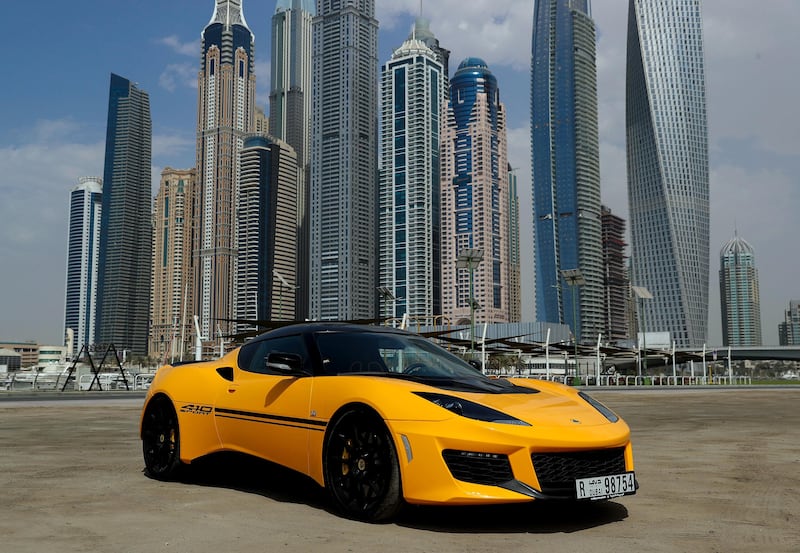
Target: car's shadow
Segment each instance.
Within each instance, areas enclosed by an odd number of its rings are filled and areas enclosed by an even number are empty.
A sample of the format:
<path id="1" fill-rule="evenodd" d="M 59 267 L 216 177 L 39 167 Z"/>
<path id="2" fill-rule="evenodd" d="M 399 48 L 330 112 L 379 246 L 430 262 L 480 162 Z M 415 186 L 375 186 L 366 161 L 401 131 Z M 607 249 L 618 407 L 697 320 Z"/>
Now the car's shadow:
<path id="1" fill-rule="evenodd" d="M 429 531 L 455 533 L 569 533 L 621 521 L 628 517 L 628 511 L 623 505 L 612 501 L 602 502 L 560 502 L 540 501 L 520 504 L 460 507 L 406 506 L 391 523 L 405 527 Z M 185 484 L 232 489 L 260 495 L 278 502 L 302 504 L 339 516 L 333 508 L 326 492 L 310 478 L 275 464 L 244 455 L 232 453 L 220 453 L 197 460 L 185 468 L 179 480 Z"/>

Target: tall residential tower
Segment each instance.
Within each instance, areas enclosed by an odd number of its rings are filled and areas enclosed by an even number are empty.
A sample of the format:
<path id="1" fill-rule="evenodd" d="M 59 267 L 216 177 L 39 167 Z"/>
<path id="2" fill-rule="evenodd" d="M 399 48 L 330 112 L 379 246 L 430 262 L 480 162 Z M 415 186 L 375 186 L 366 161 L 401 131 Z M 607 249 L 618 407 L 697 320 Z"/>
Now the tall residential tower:
<path id="1" fill-rule="evenodd" d="M 373 318 L 377 307 L 377 259 L 376 186 L 378 172 L 377 155 L 377 55 L 378 23 L 375 17 L 375 0 L 319 0 L 313 26 L 314 42 L 313 62 L 311 188 L 310 208 L 311 228 L 311 289 L 310 314 L 312 318 L 325 320 Z"/>
<path id="2" fill-rule="evenodd" d="M 760 298 L 757 272 L 753 247 L 737 235 L 727 243 L 720 252 L 720 269 L 719 274 L 723 341 L 723 346 L 762 346 L 762 334 L 760 312 Z"/>
<path id="3" fill-rule="evenodd" d="M 71 328 L 74 342 L 74 354 L 79 354 L 84 346 L 94 342 L 101 221 L 102 203 L 102 179 L 95 177 L 80 178 L 78 185 L 70 192 L 70 213 L 69 217 L 65 315 L 65 336 Z"/>
<path id="4" fill-rule="evenodd" d="M 233 327 L 225 319 L 232 319 L 235 312 L 235 291 L 237 254 L 235 210 L 239 191 L 240 153 L 245 138 L 254 128 L 255 110 L 254 37 L 247 25 L 242 10 L 242 0 L 217 0 L 211 20 L 202 33 L 201 67 L 198 78 L 197 173 L 198 189 L 195 228 L 195 315 L 199 316 L 202 335 L 208 337 L 213 335 L 218 323 L 225 334 L 229 334 Z"/>
<path id="5" fill-rule="evenodd" d="M 440 173 L 441 119 L 446 96 L 444 70 L 434 51 L 421 41 L 412 38 L 404 42 L 383 67 L 381 79 L 381 168 L 379 190 L 379 283 L 385 296 L 382 300 L 381 318 L 400 317 L 406 314 L 433 325 L 433 316 L 441 314 Z"/>
<path id="6" fill-rule="evenodd" d="M 291 146 L 280 140 L 259 135 L 246 138 L 241 155 L 242 175 L 238 207 L 239 219 L 238 229 L 239 257 L 236 286 L 237 304 L 237 319 L 250 321 L 257 320 L 293 320 L 297 318 L 295 298 L 296 282 L 297 224 L 296 213 L 297 189 L 297 157 Z M 236 332 L 256 330 L 255 325 L 239 321 Z"/>
<path id="7" fill-rule="evenodd" d="M 308 211 L 308 201 L 310 181 L 311 123 L 312 94 L 311 90 L 312 46 L 312 22 L 316 9 L 313 0 L 278 0 L 272 22 L 270 117 L 270 134 L 291 146 L 297 156 L 297 192 L 295 201 L 297 212 L 297 251 L 295 255 L 297 262 L 296 314 L 299 320 L 308 316 L 309 284 L 309 239 L 310 223 Z"/>
<path id="8" fill-rule="evenodd" d="M 193 249 L 192 234 L 196 185 L 196 173 L 194 169 L 179 170 L 168 167 L 162 171 L 159 190 L 154 201 L 153 216 L 153 268 L 150 340 L 149 346 L 150 356 L 159 358 L 163 361 L 184 360 L 184 355 L 190 351 L 194 333 L 193 316 L 193 285 L 194 269 L 192 255 Z"/>
<path id="9" fill-rule="evenodd" d="M 595 31 L 589 0 L 537 0 L 534 5 L 531 76 L 531 121 L 533 212 L 536 280 L 536 316 L 539 321 L 569 325 L 578 340 L 596 340 L 598 334 L 604 331 L 604 299 L 602 258 L 600 186 Z M 584 283 L 579 286 L 564 276 L 566 271 L 580 271 Z"/>
<path id="10" fill-rule="evenodd" d="M 94 342 L 114 345 L 118 351 L 128 350 L 136 355 L 147 356 L 150 307 L 152 248 L 151 150 L 152 130 L 149 96 L 128 79 L 111 74 L 102 199 L 96 337 Z"/>
<path id="11" fill-rule="evenodd" d="M 654 298 L 643 302 L 648 331 L 669 332 L 677 347 L 701 347 L 707 340 L 709 281 L 709 164 L 701 0 L 629 0 L 626 93 L 627 166 L 631 239 L 631 284 L 648 290 Z"/>
<path id="12" fill-rule="evenodd" d="M 510 212 L 505 108 L 501 102 L 497 80 L 484 61 L 478 58 L 467 58 L 461 63 L 450 84 L 450 99 L 442 135 L 442 310 L 456 324 L 468 323 L 473 313 L 476 321 L 509 322 L 514 311 L 509 304 L 510 254 L 508 221 Z"/>

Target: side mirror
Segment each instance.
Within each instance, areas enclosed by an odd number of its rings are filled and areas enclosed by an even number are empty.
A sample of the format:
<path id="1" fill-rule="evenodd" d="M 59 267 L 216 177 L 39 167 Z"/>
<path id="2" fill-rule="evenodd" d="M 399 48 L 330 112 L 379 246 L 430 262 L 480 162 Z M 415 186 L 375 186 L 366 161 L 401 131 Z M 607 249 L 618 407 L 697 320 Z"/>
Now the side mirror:
<path id="1" fill-rule="evenodd" d="M 270 372 L 275 372 L 288 375 L 293 375 L 304 374 L 303 367 L 303 360 L 301 356 L 293 353 L 273 352 L 268 355 L 265 363 L 266 369 Z"/>

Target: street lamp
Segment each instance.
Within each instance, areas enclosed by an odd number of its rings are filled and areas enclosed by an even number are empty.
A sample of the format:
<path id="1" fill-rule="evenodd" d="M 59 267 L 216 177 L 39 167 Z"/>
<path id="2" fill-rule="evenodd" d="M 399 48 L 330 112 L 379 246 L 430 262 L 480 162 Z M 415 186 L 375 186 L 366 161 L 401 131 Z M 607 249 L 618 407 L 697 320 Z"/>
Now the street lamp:
<path id="1" fill-rule="evenodd" d="M 653 299 L 652 293 L 647 288 L 639 286 L 631 286 L 632 291 L 637 298 L 641 300 L 642 307 L 640 311 L 637 309 L 641 316 L 642 333 L 642 348 L 639 348 L 644 352 L 643 363 L 643 369 L 646 374 L 647 368 L 646 332 L 646 319 L 644 305 L 644 300 Z M 642 368 L 640 365 L 640 377 L 642 374 Z"/>
<path id="2" fill-rule="evenodd" d="M 290 285 L 288 281 L 276 270 L 278 269 L 273 269 L 273 273 L 275 277 L 277 277 L 280 283 L 279 296 L 279 311 L 281 319 L 279 320 L 285 320 L 283 313 L 282 306 L 283 288 L 285 287 L 290 289 L 297 289 L 300 287 Z"/>
<path id="3" fill-rule="evenodd" d="M 580 326 L 577 320 L 576 299 L 576 289 L 581 286 L 585 285 L 586 281 L 580 269 L 577 268 L 561 270 L 561 274 L 567 284 L 571 289 L 573 309 L 573 321 L 575 368 L 575 376 L 577 381 L 578 373 L 578 345 Z"/>
<path id="4" fill-rule="evenodd" d="M 377 290 L 380 296 L 383 301 L 382 304 L 381 315 L 386 318 L 386 302 L 391 300 L 393 307 L 398 299 L 389 288 L 384 286 L 379 286 Z M 393 309 L 392 313 L 392 317 L 396 316 Z"/>
<path id="5" fill-rule="evenodd" d="M 474 315 L 476 303 L 474 297 L 474 285 L 473 281 L 474 277 L 473 273 L 483 259 L 483 250 L 479 248 L 471 248 L 463 250 L 458 254 L 456 267 L 459 269 L 464 268 L 469 269 L 469 295 L 470 315 L 471 329 L 470 327 L 471 347 L 471 352 L 474 351 Z"/>

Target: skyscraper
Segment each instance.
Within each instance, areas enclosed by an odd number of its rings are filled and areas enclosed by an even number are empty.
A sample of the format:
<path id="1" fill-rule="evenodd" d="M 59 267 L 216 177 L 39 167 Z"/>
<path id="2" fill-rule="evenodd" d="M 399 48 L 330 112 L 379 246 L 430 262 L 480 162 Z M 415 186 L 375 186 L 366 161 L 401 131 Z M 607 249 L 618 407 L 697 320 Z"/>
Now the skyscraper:
<path id="1" fill-rule="evenodd" d="M 154 201 L 153 216 L 153 265 L 151 319 L 149 354 L 167 361 L 184 359 L 184 354 L 190 351 L 194 333 L 193 316 L 193 280 L 194 276 L 192 231 L 194 214 L 193 209 L 196 191 L 196 169 L 179 170 L 168 167 L 162 171 L 159 190 Z"/>
<path id="2" fill-rule="evenodd" d="M 720 269 L 719 273 L 723 342 L 723 346 L 762 346 L 759 285 L 753 247 L 736 234 L 720 251 Z"/>
<path id="3" fill-rule="evenodd" d="M 782 346 L 800 345 L 800 300 L 791 300 L 788 308 L 785 312 L 785 321 L 779 324 L 779 344 Z"/>
<path id="4" fill-rule="evenodd" d="M 65 320 L 65 336 L 68 328 L 73 330 L 74 354 L 79 354 L 84 346 L 94 343 L 97 294 L 99 251 L 102 205 L 102 180 L 98 177 L 84 177 L 79 180 L 79 184 L 70 192 L 70 205 L 66 283 Z"/>
<path id="5" fill-rule="evenodd" d="M 224 319 L 232 319 L 235 312 L 235 290 L 237 253 L 235 208 L 239 191 L 240 153 L 245 137 L 254 129 L 255 109 L 254 38 L 244 18 L 241 0 L 217 0 L 211 20 L 202 33 L 201 67 L 198 79 L 197 170 L 198 186 L 195 230 L 195 315 L 199 316 L 203 336 L 213 336 L 217 323 L 227 335 L 232 328 Z"/>
<path id="6" fill-rule="evenodd" d="M 461 63 L 450 84 L 450 98 L 442 139 L 442 311 L 456 324 L 468 323 L 472 315 L 470 303 L 473 302 L 475 321 L 509 322 L 512 310 L 508 304 L 509 270 L 509 191 L 505 108 L 501 102 L 497 81 L 485 62 L 478 58 L 467 58 Z M 481 250 L 482 261 L 475 268 L 473 261 L 463 260 L 474 269 L 457 266 L 458 258 L 470 250 Z"/>
<path id="7" fill-rule="evenodd" d="M 272 22 L 270 117 L 270 134 L 290 145 L 297 155 L 298 183 L 296 200 L 298 227 L 298 249 L 295 256 L 297 260 L 297 291 L 296 296 L 297 318 L 302 319 L 309 315 L 309 238 L 310 224 L 308 212 L 308 202 L 310 178 L 312 83 L 311 71 L 312 65 L 312 22 L 316 9 L 313 0 L 278 0 Z"/>
<path id="8" fill-rule="evenodd" d="M 296 319 L 295 306 L 297 234 L 296 204 L 297 190 L 297 157 L 292 147 L 280 140 L 259 136 L 251 136 L 246 139 L 241 154 L 242 173 L 238 207 L 239 218 L 238 231 L 239 257 L 236 286 L 237 302 L 237 320 L 292 320 Z M 237 332 L 256 330 L 252 324 L 238 323 Z"/>
<path id="9" fill-rule="evenodd" d="M 137 355 L 147 355 L 150 306 L 150 285 L 152 258 L 151 161 L 152 127 L 148 94 L 125 78 L 111 74 L 102 199 L 102 211 L 100 241 L 96 342 L 114 345 L 118 351 L 128 350 Z"/>
<path id="10" fill-rule="evenodd" d="M 516 172 L 509 163 L 508 172 L 508 231 L 509 265 L 508 270 L 509 276 L 507 289 L 509 312 L 509 322 L 520 322 L 522 318 L 521 273 L 520 232 L 520 222 L 518 188 Z"/>
<path id="11" fill-rule="evenodd" d="M 537 0 L 534 5 L 531 74 L 531 126 L 533 205 L 536 283 L 536 320 L 569 325 L 577 339 L 595 340 L 604 329 L 603 283 L 600 208 L 600 186 L 595 33 L 589 0 Z M 579 286 L 572 285 L 563 272 L 579 270 L 585 283 Z"/>
<path id="12" fill-rule="evenodd" d="M 630 285 L 627 268 L 625 234 L 625 220 L 615 214 L 607 207 L 601 205 L 602 243 L 604 282 L 604 298 L 605 314 L 603 335 L 604 341 L 616 342 L 630 339 L 628 319 L 628 311 L 630 292 Z"/>
<path id="13" fill-rule="evenodd" d="M 440 140 L 442 107 L 445 100 L 443 67 L 437 60 L 434 52 L 419 40 L 411 39 L 404 42 L 383 67 L 381 78 L 381 168 L 379 190 L 379 285 L 390 290 L 391 296 L 382 299 L 381 318 L 401 317 L 405 314 L 426 320 L 428 324 L 433 324 L 432 317 L 441 313 L 440 186 Z"/>
<path id="14" fill-rule="evenodd" d="M 378 25 L 374 0 L 319 0 L 313 26 L 314 42 L 313 63 L 311 189 L 310 207 L 311 229 L 311 287 L 310 316 L 321 320 L 372 318 L 376 314 L 377 298 L 376 182 L 377 178 L 377 45 Z"/>
<path id="15" fill-rule="evenodd" d="M 643 302 L 648 331 L 669 332 L 677 347 L 700 347 L 707 341 L 709 270 L 709 181 L 707 124 L 701 4 L 700 0 L 630 0 L 628 22 L 626 105 L 627 160 L 632 263 L 631 284 L 648 289 L 654 299 Z"/>

